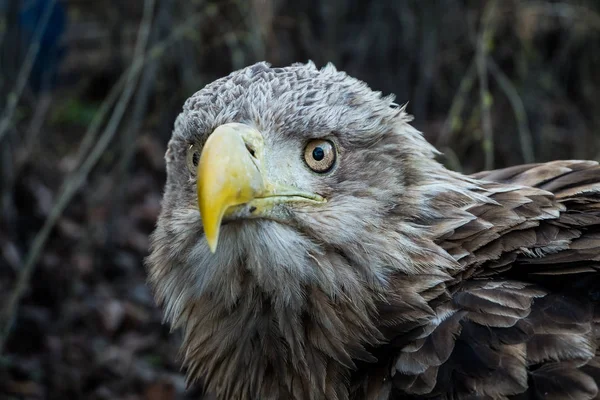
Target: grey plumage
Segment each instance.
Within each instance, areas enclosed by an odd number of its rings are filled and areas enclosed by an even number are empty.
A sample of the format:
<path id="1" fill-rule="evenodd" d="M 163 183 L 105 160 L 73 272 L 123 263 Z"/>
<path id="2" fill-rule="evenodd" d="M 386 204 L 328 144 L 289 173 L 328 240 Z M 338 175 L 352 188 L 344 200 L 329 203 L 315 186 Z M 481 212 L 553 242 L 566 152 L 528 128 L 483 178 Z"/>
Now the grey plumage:
<path id="1" fill-rule="evenodd" d="M 411 125 L 405 109 L 330 65 L 319 71 L 312 63 L 277 69 L 261 62 L 218 80 L 191 96 L 177 119 L 167 153 L 167 181 L 161 212 L 147 262 L 150 282 L 172 328 L 183 328 L 182 354 L 191 381 L 198 380 L 219 399 L 385 399 L 416 398 L 459 399 L 592 399 L 598 396 L 599 373 L 597 307 L 600 291 L 597 270 L 600 263 L 600 167 L 593 161 L 560 161 L 483 172 L 469 177 L 448 170 L 434 160 L 436 152 Z M 322 204 L 301 203 L 278 206 L 286 219 L 270 218 L 231 219 L 222 225 L 217 252 L 211 253 L 204 236 L 198 205 L 195 172 L 186 167 L 186 155 L 192 145 L 201 148 L 217 126 L 240 121 L 263 133 L 265 145 L 264 168 L 267 178 L 319 194 L 328 201 Z M 330 174 L 316 174 L 305 166 L 302 156 L 307 140 L 325 137 L 338 145 L 339 158 Z"/>

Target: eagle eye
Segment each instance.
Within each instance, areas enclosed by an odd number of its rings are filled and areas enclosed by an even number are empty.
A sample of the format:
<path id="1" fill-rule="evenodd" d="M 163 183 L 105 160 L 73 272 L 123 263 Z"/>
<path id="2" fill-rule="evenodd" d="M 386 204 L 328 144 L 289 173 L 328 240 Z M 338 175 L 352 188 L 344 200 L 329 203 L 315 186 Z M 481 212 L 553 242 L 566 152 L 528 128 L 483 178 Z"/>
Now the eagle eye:
<path id="1" fill-rule="evenodd" d="M 336 160 L 336 150 L 333 143 L 330 140 L 318 139 L 309 142 L 306 147 L 304 153 L 304 160 L 311 170 L 318 173 L 324 173 L 330 171 Z"/>
<path id="2" fill-rule="evenodd" d="M 186 162 L 189 170 L 194 174 L 196 173 L 197 168 L 200 158 L 200 151 L 199 147 L 195 144 L 189 146 L 187 151 Z"/>

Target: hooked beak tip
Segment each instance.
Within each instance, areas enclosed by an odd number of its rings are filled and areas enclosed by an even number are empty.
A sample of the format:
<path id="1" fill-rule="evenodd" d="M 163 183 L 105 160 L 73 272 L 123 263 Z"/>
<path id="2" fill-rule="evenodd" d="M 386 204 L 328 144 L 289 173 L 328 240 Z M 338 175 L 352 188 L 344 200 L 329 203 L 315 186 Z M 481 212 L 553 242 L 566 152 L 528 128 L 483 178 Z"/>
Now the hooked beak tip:
<path id="1" fill-rule="evenodd" d="M 242 204 L 251 200 L 263 191 L 263 180 L 260 171 L 252 160 L 252 156 L 249 151 L 248 142 L 256 142 L 255 146 L 262 144 L 262 137 L 260 133 L 250 126 L 237 123 L 229 123 L 218 127 L 208 138 L 201 153 L 197 171 L 197 186 L 198 206 L 201 214 L 204 231 L 211 253 L 215 253 L 217 247 L 221 222 L 226 212 L 230 207 Z"/>

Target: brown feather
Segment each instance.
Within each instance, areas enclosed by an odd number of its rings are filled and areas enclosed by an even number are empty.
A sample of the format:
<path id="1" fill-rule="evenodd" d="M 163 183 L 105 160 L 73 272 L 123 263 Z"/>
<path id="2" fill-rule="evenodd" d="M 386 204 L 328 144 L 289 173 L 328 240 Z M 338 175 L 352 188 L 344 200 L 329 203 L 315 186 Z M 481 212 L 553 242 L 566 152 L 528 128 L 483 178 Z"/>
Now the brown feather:
<path id="1" fill-rule="evenodd" d="M 171 326 L 183 330 L 182 356 L 190 382 L 198 381 L 219 400 L 287 399 L 294 400 L 366 400 L 415 399 L 465 400 L 504 399 L 598 399 L 600 324 L 600 165 L 592 161 L 559 161 L 518 166 L 466 176 L 448 170 L 434 160 L 435 151 L 409 123 L 410 117 L 391 101 L 330 66 L 318 71 L 313 64 L 276 68 L 260 62 L 213 83 L 190 97 L 177 121 L 167 153 L 167 183 L 161 212 L 147 261 L 149 280 Z M 263 133 L 268 150 L 265 175 L 327 198 L 323 204 L 286 207 L 282 218 L 241 219 L 222 226 L 217 253 L 208 251 L 197 206 L 196 177 L 186 163 L 186 154 L 193 145 L 201 147 L 217 126 L 232 122 L 250 124 Z M 330 173 L 319 175 L 307 170 L 301 156 L 308 141 L 325 136 L 339 146 L 339 159 Z"/>

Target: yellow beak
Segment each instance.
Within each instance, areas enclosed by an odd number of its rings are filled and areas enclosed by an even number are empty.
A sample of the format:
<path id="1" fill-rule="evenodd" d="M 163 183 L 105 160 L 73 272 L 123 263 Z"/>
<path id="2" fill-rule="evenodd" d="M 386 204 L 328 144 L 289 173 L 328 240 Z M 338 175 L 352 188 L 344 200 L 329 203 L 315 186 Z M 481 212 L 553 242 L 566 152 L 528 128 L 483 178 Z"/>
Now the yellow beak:
<path id="1" fill-rule="evenodd" d="M 208 138 L 202 151 L 197 169 L 197 186 L 198 204 L 207 241 L 212 252 L 216 251 L 221 222 L 228 215 L 255 217 L 267 216 L 275 204 L 304 201 L 321 203 L 326 200 L 315 194 L 303 192 L 294 187 L 273 184 L 266 181 L 262 163 L 264 152 L 264 142 L 261 133 L 250 126 L 238 123 L 229 123 L 218 127 Z M 238 206 L 246 205 L 242 211 Z"/>

